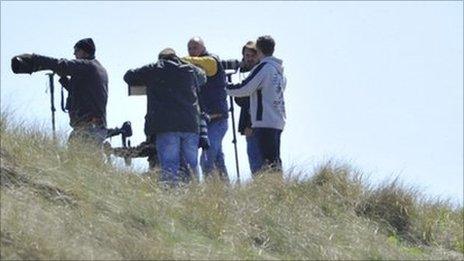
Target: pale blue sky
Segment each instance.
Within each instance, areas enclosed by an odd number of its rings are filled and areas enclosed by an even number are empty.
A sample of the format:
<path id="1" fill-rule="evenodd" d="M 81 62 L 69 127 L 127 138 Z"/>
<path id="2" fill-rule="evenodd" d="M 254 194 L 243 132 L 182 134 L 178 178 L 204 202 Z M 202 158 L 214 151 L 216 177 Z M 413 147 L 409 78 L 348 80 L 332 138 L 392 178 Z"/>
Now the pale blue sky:
<path id="1" fill-rule="evenodd" d="M 369 174 L 374 182 L 395 176 L 409 184 L 417 186 L 429 195 L 450 197 L 462 204 L 463 196 L 463 2 L 343 2 L 99 2 L 19 2 L 1 1 L 1 96 L 2 110 L 7 107 L 16 110 L 16 115 L 31 121 L 43 122 L 50 126 L 49 96 L 45 93 L 46 77 L 43 71 L 32 75 L 14 75 L 10 69 L 10 57 L 21 53 L 32 52 L 55 57 L 71 58 L 75 41 L 85 37 L 93 37 L 97 47 L 96 56 L 107 69 L 110 77 L 109 101 L 107 110 L 109 127 L 119 126 L 124 120 L 132 120 L 135 135 L 131 142 L 136 145 L 143 140 L 143 123 L 145 112 L 145 97 L 127 97 L 127 88 L 122 78 L 126 70 L 152 62 L 160 50 L 168 46 L 173 48 L 181 55 L 187 55 L 186 44 L 190 37 L 198 35 L 204 38 L 208 50 L 224 58 L 240 58 L 241 45 L 266 33 L 272 35 L 277 42 L 275 56 L 283 59 L 288 82 L 285 95 L 288 115 L 286 128 L 282 137 L 282 157 L 286 167 L 296 166 L 309 171 L 322 162 L 331 158 L 347 162 Z M 230 131 L 223 142 L 230 176 L 236 177 Z M 243 137 L 238 137 L 242 175 L 248 179 L 248 166 Z M 57 111 L 57 123 L 61 131 L 69 131 L 67 115 Z M 119 145 L 119 139 L 113 139 L 113 145 Z M 59 106 L 58 91 L 55 105 Z"/>

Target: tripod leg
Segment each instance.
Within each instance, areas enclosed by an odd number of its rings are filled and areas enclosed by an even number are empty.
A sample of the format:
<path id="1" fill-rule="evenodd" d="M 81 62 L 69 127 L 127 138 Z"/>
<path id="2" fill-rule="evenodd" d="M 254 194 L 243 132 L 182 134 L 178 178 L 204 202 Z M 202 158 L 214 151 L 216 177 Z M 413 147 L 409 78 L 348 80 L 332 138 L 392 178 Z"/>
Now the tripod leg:
<path id="1" fill-rule="evenodd" d="M 232 141 L 234 145 L 235 158 L 237 177 L 237 182 L 240 183 L 240 174 L 238 156 L 237 142 L 236 135 L 236 131 L 235 122 L 234 109 L 233 98 L 234 97 L 230 96 L 230 108 L 232 124 L 233 136 L 233 141 Z"/>

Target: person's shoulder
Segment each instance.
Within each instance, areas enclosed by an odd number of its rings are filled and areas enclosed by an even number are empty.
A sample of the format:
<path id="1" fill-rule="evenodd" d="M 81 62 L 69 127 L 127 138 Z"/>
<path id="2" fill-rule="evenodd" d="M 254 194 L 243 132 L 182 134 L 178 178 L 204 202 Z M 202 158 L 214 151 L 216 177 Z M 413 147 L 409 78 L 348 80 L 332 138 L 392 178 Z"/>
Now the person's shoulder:
<path id="1" fill-rule="evenodd" d="M 183 63 L 179 65 L 181 66 L 179 67 L 193 70 L 199 69 L 199 67 L 194 65 L 195 64 Z"/>
<path id="2" fill-rule="evenodd" d="M 94 58 L 95 59 L 73 59 L 70 61 L 75 61 L 80 63 L 89 64 L 99 63 L 99 61 L 98 60 Z"/>
<path id="3" fill-rule="evenodd" d="M 88 61 L 92 64 L 97 66 L 99 67 L 103 67 L 103 66 L 99 60 L 95 59 L 90 59 L 92 60 L 86 60 Z"/>
<path id="4" fill-rule="evenodd" d="M 155 62 L 150 63 L 143 66 L 141 67 L 143 68 L 158 69 L 162 69 L 166 67 L 167 65 L 166 60 L 163 60 L 161 59 Z"/>
<path id="5" fill-rule="evenodd" d="M 174 68 L 180 69 L 190 66 L 188 65 L 190 64 L 182 62 L 180 59 L 161 59 L 156 62 L 156 66 L 159 67 L 171 68 L 176 69 Z"/>
<path id="6" fill-rule="evenodd" d="M 252 71 L 261 70 L 269 68 L 270 65 L 268 61 L 264 60 L 261 60 L 259 63 L 252 68 Z"/>
<path id="7" fill-rule="evenodd" d="M 86 68 L 87 68 L 94 71 L 105 71 L 106 73 L 106 68 L 102 65 L 100 61 L 94 58 L 95 59 L 76 59 L 74 60 L 78 60 L 79 63 Z"/>
<path id="8" fill-rule="evenodd" d="M 90 68 L 103 67 L 100 62 L 96 59 L 70 59 L 72 60 L 64 59 L 60 59 L 61 62 L 78 65 L 82 68 Z"/>
<path id="9" fill-rule="evenodd" d="M 213 53 L 206 52 L 203 56 L 211 57 L 215 59 L 217 63 L 218 62 L 220 61 L 220 60 L 219 56 Z"/>
<path id="10" fill-rule="evenodd" d="M 191 64 L 187 63 L 186 63 L 180 60 L 180 59 L 176 60 L 166 59 L 161 59 L 153 65 L 148 65 L 148 67 L 150 67 L 154 69 L 155 70 L 159 69 L 159 71 L 173 71 L 181 73 L 182 72 L 191 72 L 196 67 Z"/>

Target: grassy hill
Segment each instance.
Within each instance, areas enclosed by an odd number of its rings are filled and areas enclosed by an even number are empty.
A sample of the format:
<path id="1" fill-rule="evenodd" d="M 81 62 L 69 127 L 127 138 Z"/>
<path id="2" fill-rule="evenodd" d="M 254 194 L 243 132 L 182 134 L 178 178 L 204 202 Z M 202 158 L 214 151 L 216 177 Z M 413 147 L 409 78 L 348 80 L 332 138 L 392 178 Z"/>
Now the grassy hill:
<path id="1" fill-rule="evenodd" d="M 364 181 L 360 172 L 345 165 L 328 163 L 315 170 L 310 179 L 299 181 L 295 178 L 280 179 L 271 172 L 252 182 L 238 186 L 212 181 L 183 188 L 166 190 L 158 186 L 153 177 L 157 174 L 142 175 L 119 169 L 104 161 L 95 150 L 83 147 L 75 150 L 68 150 L 62 137 L 55 141 L 39 127 L 10 122 L 10 118 L 2 115 L 0 122 L 1 146 L 1 233 L 1 259 L 238 259 L 399 259 L 464 260 L 463 206 L 455 207 L 439 199 L 431 199 L 397 181 L 373 187 Z"/>

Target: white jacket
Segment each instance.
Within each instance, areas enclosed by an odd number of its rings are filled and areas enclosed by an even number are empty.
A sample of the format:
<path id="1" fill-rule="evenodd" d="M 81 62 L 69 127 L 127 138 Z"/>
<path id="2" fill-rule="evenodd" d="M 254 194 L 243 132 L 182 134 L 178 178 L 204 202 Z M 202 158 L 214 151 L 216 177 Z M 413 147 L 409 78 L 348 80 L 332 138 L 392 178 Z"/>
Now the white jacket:
<path id="1" fill-rule="evenodd" d="M 247 78 L 241 83 L 227 86 L 227 94 L 231 96 L 241 97 L 250 96 L 250 110 L 252 125 L 253 128 L 271 128 L 283 130 L 285 123 L 286 116 L 285 111 L 284 92 L 286 85 L 286 79 L 283 73 L 282 60 L 276 58 L 272 56 L 268 56 L 261 60 L 251 71 Z"/>

